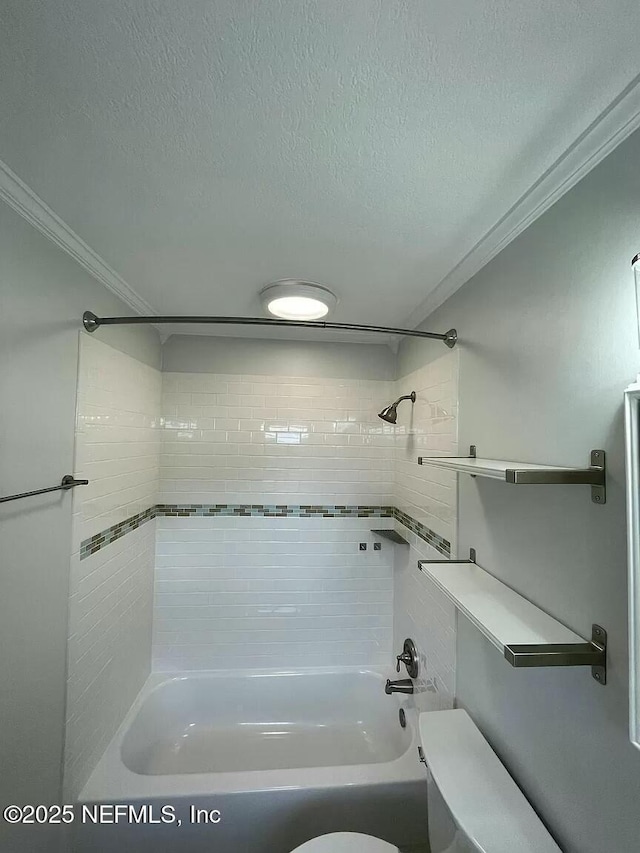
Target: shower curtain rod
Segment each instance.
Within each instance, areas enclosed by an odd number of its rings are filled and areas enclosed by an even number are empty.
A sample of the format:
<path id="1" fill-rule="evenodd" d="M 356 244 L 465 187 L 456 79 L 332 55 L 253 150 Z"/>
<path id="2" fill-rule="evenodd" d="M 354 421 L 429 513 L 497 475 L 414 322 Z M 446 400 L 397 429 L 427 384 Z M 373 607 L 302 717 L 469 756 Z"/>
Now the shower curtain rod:
<path id="1" fill-rule="evenodd" d="M 456 329 L 450 329 L 445 334 L 422 331 L 370 325 L 363 325 L 317 321 L 303 321 L 279 319 L 214 316 L 142 316 L 120 317 L 99 317 L 89 310 L 83 313 L 83 324 L 86 331 L 92 333 L 102 326 L 115 325 L 150 324 L 200 324 L 277 326 L 380 333 L 440 340 L 449 348 L 455 347 L 458 338 Z"/>

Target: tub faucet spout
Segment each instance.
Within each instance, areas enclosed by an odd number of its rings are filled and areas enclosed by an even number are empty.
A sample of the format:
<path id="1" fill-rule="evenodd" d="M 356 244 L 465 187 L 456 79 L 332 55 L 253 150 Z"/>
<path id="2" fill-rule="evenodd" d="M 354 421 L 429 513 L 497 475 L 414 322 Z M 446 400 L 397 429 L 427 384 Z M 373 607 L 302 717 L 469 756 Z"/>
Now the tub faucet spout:
<path id="1" fill-rule="evenodd" d="M 385 688 L 385 694 L 390 695 L 393 693 L 413 694 L 414 690 L 413 681 L 409 678 L 405 679 L 401 679 L 396 681 L 387 680 Z"/>

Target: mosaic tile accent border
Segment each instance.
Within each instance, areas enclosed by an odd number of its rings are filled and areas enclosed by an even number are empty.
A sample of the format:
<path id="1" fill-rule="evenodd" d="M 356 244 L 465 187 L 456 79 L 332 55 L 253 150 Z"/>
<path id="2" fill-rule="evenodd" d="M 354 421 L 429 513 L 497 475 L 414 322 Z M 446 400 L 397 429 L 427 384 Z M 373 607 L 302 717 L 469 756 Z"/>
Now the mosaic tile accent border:
<path id="1" fill-rule="evenodd" d="M 316 517 L 329 518 L 393 518 L 449 559 L 451 547 L 449 542 L 427 527 L 395 507 L 387 506 L 357 505 L 274 505 L 252 504 L 158 504 L 83 541 L 80 547 L 80 560 L 87 558 L 152 519 L 158 517 L 254 517 L 285 518 L 289 517 L 308 518 Z"/>
<path id="2" fill-rule="evenodd" d="M 165 505 L 156 505 L 156 515 L 167 517 L 185 517 L 196 516 L 203 517 L 214 516 L 237 517 L 297 517 L 306 518 L 318 516 L 328 518 L 352 517 L 365 518 L 369 517 L 384 518 L 393 518 L 394 511 L 393 507 L 362 505 L 303 505 L 221 504 L 209 505 L 187 504 Z"/>
<path id="3" fill-rule="evenodd" d="M 443 537 L 437 534 L 427 526 L 419 522 L 399 509 L 395 507 L 393 509 L 393 517 L 409 530 L 425 541 L 448 559 L 450 559 L 451 553 L 451 543 Z"/>
<path id="4" fill-rule="evenodd" d="M 157 513 L 157 507 L 153 506 L 140 513 L 130 517 L 81 542 L 80 547 L 80 561 L 88 557 L 131 532 L 150 520 L 156 517 Z"/>

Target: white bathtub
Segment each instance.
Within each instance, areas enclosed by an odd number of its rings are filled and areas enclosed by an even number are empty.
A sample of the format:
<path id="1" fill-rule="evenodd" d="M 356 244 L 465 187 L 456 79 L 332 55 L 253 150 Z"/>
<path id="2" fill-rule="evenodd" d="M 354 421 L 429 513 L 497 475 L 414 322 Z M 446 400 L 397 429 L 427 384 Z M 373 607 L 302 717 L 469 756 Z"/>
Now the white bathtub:
<path id="1" fill-rule="evenodd" d="M 180 677 L 151 676 L 81 793 L 80 804 L 117 803 L 149 804 L 158 813 L 162 805 L 170 805 L 183 825 L 122 823 L 98 826 L 77 824 L 77 851 L 134 850 L 138 853 L 174 851 L 189 853 L 287 853 L 309 838 L 331 831 L 359 831 L 379 836 L 404 848 L 426 843 L 426 779 L 417 754 L 416 714 L 407 708 L 407 728 L 400 727 L 398 711 L 411 697 L 384 694 L 385 673 L 371 669 L 282 672 L 188 674 Z M 221 811 L 220 822 L 214 825 L 193 824 L 191 807 Z"/>

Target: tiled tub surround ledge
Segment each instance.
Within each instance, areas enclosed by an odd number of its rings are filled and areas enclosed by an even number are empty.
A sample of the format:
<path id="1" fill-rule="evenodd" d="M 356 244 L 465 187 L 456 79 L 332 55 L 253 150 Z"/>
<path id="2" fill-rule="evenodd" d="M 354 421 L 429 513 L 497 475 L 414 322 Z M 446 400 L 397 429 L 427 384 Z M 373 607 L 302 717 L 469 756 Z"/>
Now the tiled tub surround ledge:
<path id="1" fill-rule="evenodd" d="M 138 528 L 151 519 L 158 517 L 253 517 L 280 518 L 387 518 L 395 520 L 447 558 L 451 555 L 451 543 L 437 534 L 425 525 L 395 507 L 358 505 L 354 506 L 340 505 L 284 505 L 250 504 L 157 504 L 106 529 L 83 541 L 80 546 L 80 560 L 85 559 Z"/>

